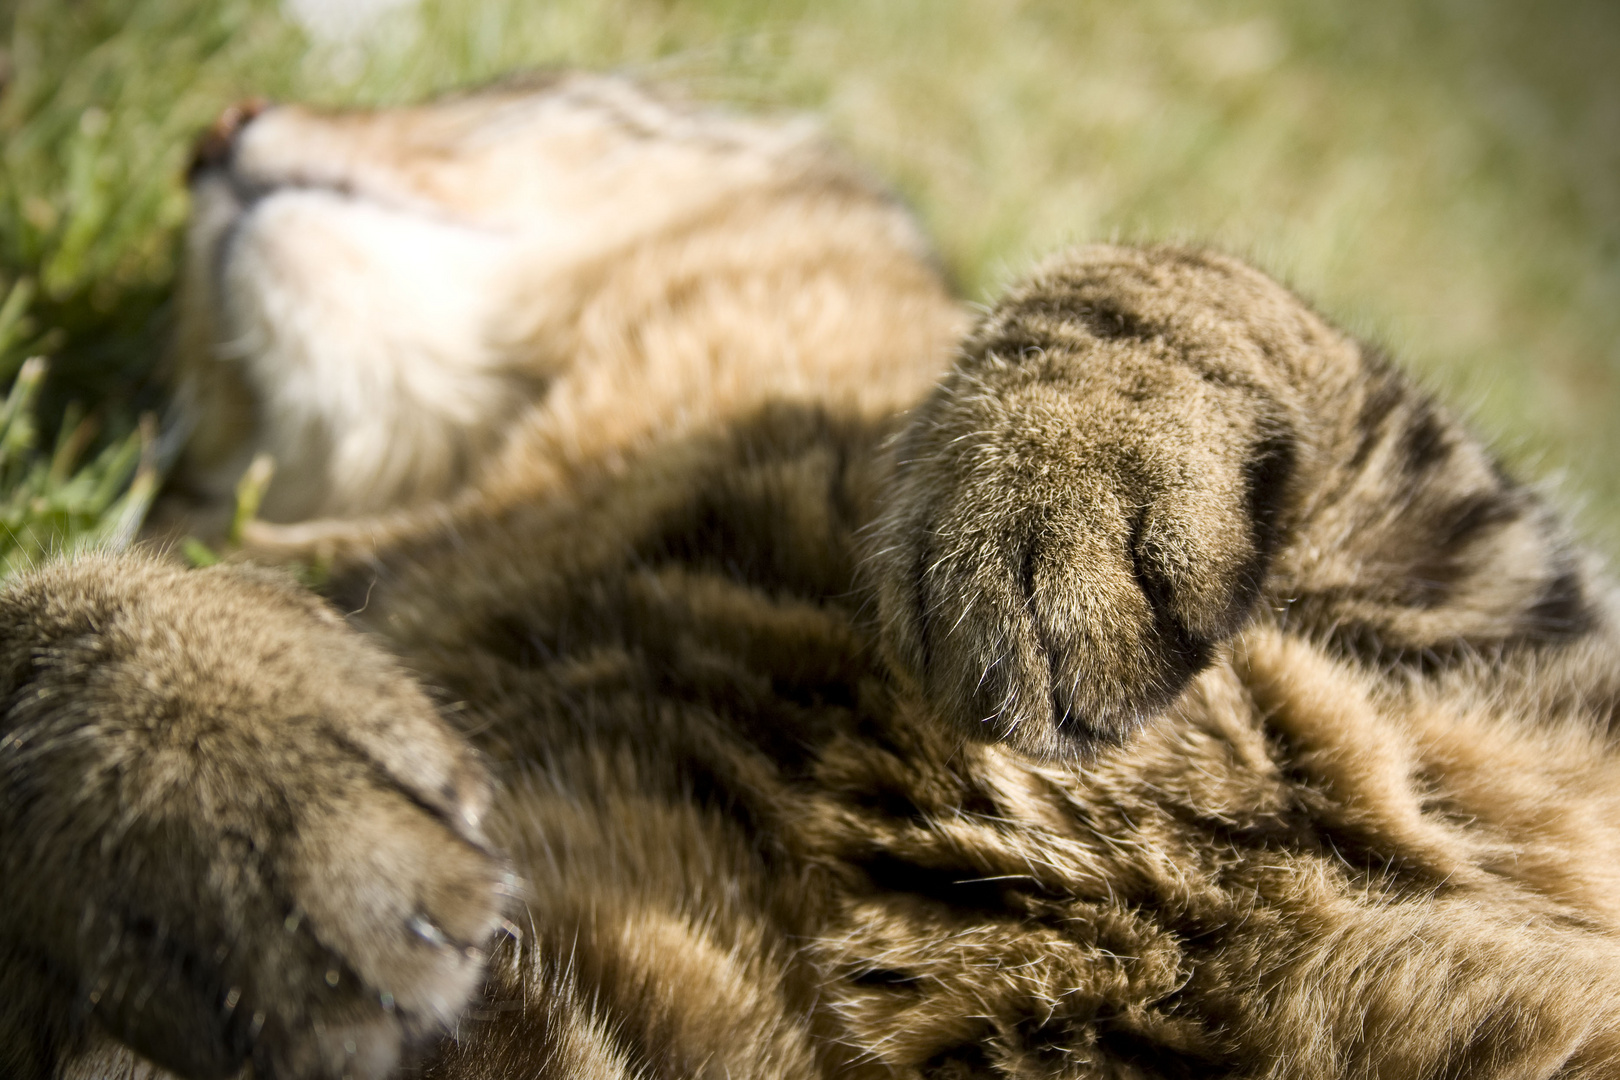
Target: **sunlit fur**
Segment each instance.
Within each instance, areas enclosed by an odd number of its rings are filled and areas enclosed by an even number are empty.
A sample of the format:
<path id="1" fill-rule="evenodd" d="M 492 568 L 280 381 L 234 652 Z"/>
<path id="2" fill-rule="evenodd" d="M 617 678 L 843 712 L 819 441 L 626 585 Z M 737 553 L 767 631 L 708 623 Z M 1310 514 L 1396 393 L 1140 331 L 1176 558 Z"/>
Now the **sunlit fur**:
<path id="1" fill-rule="evenodd" d="M 1390 364 L 1242 262 L 1195 249 L 1083 247 L 1042 262 L 968 331 L 898 208 L 820 148 L 783 183 L 731 189 L 735 130 L 757 145 L 809 147 L 793 129 L 653 103 L 627 83 L 569 79 L 381 115 L 266 111 L 198 176 L 200 266 L 189 271 L 180 376 L 198 416 L 191 492 L 170 520 L 204 520 L 249 450 L 281 451 L 326 424 L 334 439 L 299 444 L 273 490 L 283 521 L 251 536 L 257 555 L 325 560 L 325 603 L 249 565 L 183 572 L 144 556 L 57 563 L 3 593 L 0 864 L 0 1060 L 15 1076 L 137 1076 L 147 1057 L 188 1076 L 382 1076 L 411 1060 L 431 1078 L 920 1077 L 1609 1077 L 1620 1074 L 1620 658 L 1611 590 L 1540 500 Z M 691 140 L 716 150 L 640 193 L 580 182 L 589 261 L 553 263 L 554 287 L 475 292 L 441 310 L 523 324 L 550 368 L 532 368 L 469 430 L 454 411 L 482 335 L 421 305 L 401 276 L 462 265 L 425 234 L 545 204 L 522 177 L 535 147 L 495 121 L 509 110 L 606 124 L 629 161 L 656 161 Z M 249 166 L 367 203 L 335 230 L 387 271 L 356 277 L 319 258 L 288 278 L 218 245 L 208 187 Z M 342 381 L 356 328 L 452 384 L 443 394 L 286 395 L 285 369 Z M 300 216 L 243 213 L 267 251 L 324 243 Z M 220 352 L 233 304 L 287 305 L 263 337 Z M 369 471 L 348 500 L 347 408 L 374 464 L 399 457 L 403 487 Z M 372 234 L 361 220 L 384 212 L 425 219 Z M 591 176 L 590 155 L 533 165 Z"/>
<path id="2" fill-rule="evenodd" d="M 196 429 L 181 478 L 205 509 L 223 501 L 254 452 L 271 452 L 279 466 L 262 511 L 269 522 L 354 518 L 438 500 L 475 481 L 488 498 L 515 483 L 523 498 L 670 434 L 696 432 L 770 395 L 891 410 L 925 386 L 961 322 L 908 215 L 801 120 L 771 123 L 665 101 L 620 78 L 566 75 L 389 113 L 328 114 L 291 106 L 268 109 L 239 132 L 227 157 L 193 175 L 194 212 L 176 358 L 178 397 Z"/>

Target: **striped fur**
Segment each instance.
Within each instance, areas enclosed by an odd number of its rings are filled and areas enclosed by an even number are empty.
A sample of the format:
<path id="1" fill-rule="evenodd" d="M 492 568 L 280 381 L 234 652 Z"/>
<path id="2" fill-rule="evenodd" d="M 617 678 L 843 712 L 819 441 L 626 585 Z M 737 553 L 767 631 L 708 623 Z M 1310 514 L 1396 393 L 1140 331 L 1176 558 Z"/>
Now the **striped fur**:
<path id="1" fill-rule="evenodd" d="M 388 526 L 350 523 L 325 592 L 348 622 L 256 569 L 180 572 L 144 559 L 63 562 L 5 592 L 5 718 L 0 732 L 0 979 L 29 993 L 0 995 L 0 1058 L 14 1076 L 143 1076 L 142 1054 L 185 1076 L 385 1075 L 413 1060 L 431 1078 L 622 1078 L 1607 1077 L 1620 1075 L 1620 671 L 1611 591 L 1540 500 L 1396 369 L 1252 268 L 1206 251 L 1089 247 L 1041 264 L 968 332 L 942 378 L 907 410 L 871 408 L 847 391 L 774 393 L 766 364 L 740 399 L 710 403 L 704 424 L 650 424 L 602 469 L 505 477 Z"/>

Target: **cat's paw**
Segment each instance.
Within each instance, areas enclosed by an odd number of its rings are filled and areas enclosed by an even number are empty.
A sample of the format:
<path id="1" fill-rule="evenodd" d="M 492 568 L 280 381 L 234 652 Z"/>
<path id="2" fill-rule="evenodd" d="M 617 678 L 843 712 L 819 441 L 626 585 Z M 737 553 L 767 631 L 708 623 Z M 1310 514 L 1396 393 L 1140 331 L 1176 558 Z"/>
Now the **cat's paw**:
<path id="1" fill-rule="evenodd" d="M 507 886 L 504 867 L 480 833 L 490 785 L 478 760 L 404 671 L 313 597 L 267 572 L 228 568 L 186 572 L 145 560 L 92 558 L 27 575 L 0 596 L 6 714 L 0 756 L 4 930 L 36 943 L 69 978 L 70 1007 L 163 1066 L 192 1077 L 227 1076 L 251 1061 L 255 1077 L 382 1077 L 454 1021 L 481 980 L 486 942 L 501 921 Z"/>
<path id="2" fill-rule="evenodd" d="M 913 416 L 894 447 L 894 473 L 873 554 L 886 642 L 897 661 L 918 679 L 932 708 L 976 738 L 1002 741 L 1039 755 L 1074 755 L 1116 741 L 1168 706 L 1251 611 L 1277 540 L 1278 509 L 1293 466 L 1293 446 L 1262 389 L 1245 373 L 1240 334 L 1231 328 L 1154 323 L 1103 268 L 1083 266 L 1040 277 L 1005 300 L 969 339 L 957 367 Z"/>

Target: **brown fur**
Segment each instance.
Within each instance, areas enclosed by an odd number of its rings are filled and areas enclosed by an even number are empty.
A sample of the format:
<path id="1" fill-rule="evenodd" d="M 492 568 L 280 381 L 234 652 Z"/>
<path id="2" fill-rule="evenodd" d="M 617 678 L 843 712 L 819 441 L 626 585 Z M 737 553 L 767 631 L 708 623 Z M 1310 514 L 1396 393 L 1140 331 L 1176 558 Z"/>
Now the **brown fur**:
<path id="1" fill-rule="evenodd" d="M 345 553 L 327 590 L 353 627 L 247 567 L 184 573 L 138 559 L 64 563 L 13 583 L 5 595 L 7 701 L 0 753 L 5 870 L 0 969 L 0 1054 L 16 1075 L 131 1075 L 129 1045 L 183 1074 L 217 1075 L 250 1060 L 256 1076 L 378 1075 L 467 997 L 467 968 L 504 890 L 483 835 L 522 880 L 480 995 L 423 1062 L 430 1077 L 1514 1077 L 1620 1076 L 1620 758 L 1612 742 L 1620 679 L 1611 596 L 1539 501 L 1401 375 L 1256 271 L 1207 252 L 1096 247 L 1054 257 L 979 321 L 938 386 L 907 414 L 880 406 L 927 356 L 861 387 L 848 367 L 811 393 L 774 352 L 704 378 L 738 390 L 680 420 L 663 390 L 618 400 L 630 417 L 563 483 L 546 453 L 547 401 L 509 430 L 507 457 L 447 504 L 313 530 Z M 674 260 L 713 300 L 684 310 L 696 329 L 640 339 L 645 370 L 728 310 L 776 326 L 792 296 Z M 743 253 L 784 268 L 805 256 L 742 201 L 733 238 L 680 251 Z M 916 307 L 938 322 L 878 335 L 923 351 L 956 317 L 931 283 Z M 478 749 L 497 781 L 484 814 L 479 770 L 445 722 Z M 636 279 L 656 292 L 661 233 Z M 635 335 L 648 308 L 623 304 L 618 334 Z M 884 288 L 930 280 L 918 261 Z M 413 896 L 443 932 L 421 931 Z"/>
<path id="2" fill-rule="evenodd" d="M 177 395 L 196 427 L 179 485 L 194 497 L 187 524 L 216 515 L 253 452 L 270 451 L 281 466 L 265 500 L 260 549 L 299 553 L 324 540 L 337 556 L 440 524 L 446 512 L 486 516 L 495 508 L 533 500 L 668 438 L 703 432 L 776 399 L 812 401 L 879 415 L 915 401 L 966 321 L 927 259 L 927 248 L 905 211 L 801 122 L 769 124 L 665 100 L 619 78 L 563 74 L 532 89 L 520 83 L 405 111 L 323 114 L 291 106 L 263 111 L 192 178 L 196 203 L 176 354 Z M 421 249 L 377 250 L 397 234 Z"/>

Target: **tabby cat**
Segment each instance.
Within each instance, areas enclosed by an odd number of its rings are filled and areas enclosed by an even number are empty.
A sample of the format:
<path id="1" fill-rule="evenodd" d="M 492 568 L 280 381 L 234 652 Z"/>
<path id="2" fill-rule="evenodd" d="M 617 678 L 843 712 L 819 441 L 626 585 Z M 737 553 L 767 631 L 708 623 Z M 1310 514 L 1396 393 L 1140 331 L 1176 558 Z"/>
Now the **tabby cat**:
<path id="1" fill-rule="evenodd" d="M 558 1078 L 1620 1077 L 1620 642 L 1611 590 L 1540 500 L 1396 369 L 1253 268 L 1202 250 L 1088 246 L 1050 258 L 967 325 L 902 207 L 798 122 L 747 119 L 678 103 L 614 77 L 563 75 L 404 110 L 335 114 L 283 106 L 233 111 L 200 149 L 175 383 L 196 430 L 164 527 L 207 531 L 248 458 L 269 451 L 280 464 L 244 559 L 191 571 L 152 553 L 65 559 L 12 581 L 0 596 L 0 1070 L 13 1077 Z M 326 568 L 320 597 L 260 564 L 290 557 Z"/>

